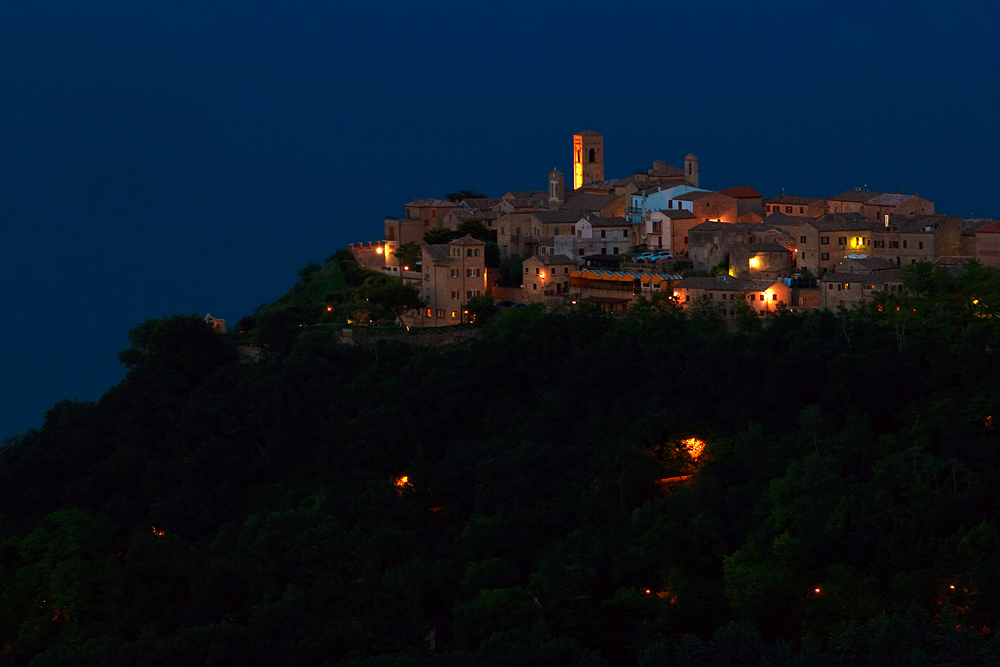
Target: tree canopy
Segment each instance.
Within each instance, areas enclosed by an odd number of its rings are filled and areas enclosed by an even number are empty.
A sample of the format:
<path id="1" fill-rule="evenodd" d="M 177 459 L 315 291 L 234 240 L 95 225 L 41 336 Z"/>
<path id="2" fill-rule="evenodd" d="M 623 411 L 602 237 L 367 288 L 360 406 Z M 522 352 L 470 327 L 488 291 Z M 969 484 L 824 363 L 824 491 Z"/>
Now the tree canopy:
<path id="1" fill-rule="evenodd" d="M 961 274 L 920 264 L 905 272 L 908 289 L 842 312 L 778 313 L 763 324 L 730 331 L 710 308 L 683 310 L 667 300 L 641 301 L 620 318 L 590 309 L 517 308 L 479 323 L 477 336 L 453 345 L 384 341 L 375 351 L 303 322 L 317 316 L 310 301 L 259 312 L 253 331 L 218 334 L 194 315 L 151 320 L 130 331 L 126 377 L 97 402 L 63 401 L 49 410 L 41 427 L 8 440 L 0 452 L 0 665 L 326 664 L 342 667 L 488 665 L 998 665 L 1000 598 L 1000 379 L 1000 277 L 973 263 Z M 340 307 L 407 302 L 399 280 L 369 275 Z M 267 353 L 247 355 L 248 340 Z"/>

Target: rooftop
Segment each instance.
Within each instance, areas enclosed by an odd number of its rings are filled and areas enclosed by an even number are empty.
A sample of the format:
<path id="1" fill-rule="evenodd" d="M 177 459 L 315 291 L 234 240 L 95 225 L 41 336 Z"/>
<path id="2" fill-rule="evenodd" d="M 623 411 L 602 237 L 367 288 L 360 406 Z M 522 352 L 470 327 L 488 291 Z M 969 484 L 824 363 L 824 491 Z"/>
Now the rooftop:
<path id="1" fill-rule="evenodd" d="M 884 193 L 859 189 L 855 189 L 845 191 L 833 197 L 828 198 L 831 201 L 839 201 L 865 204 Z"/>
<path id="2" fill-rule="evenodd" d="M 809 205 L 818 201 L 823 201 L 821 198 L 805 197 L 785 195 L 781 195 L 781 196 L 763 199 L 765 204 L 776 204 L 799 205 Z"/>
<path id="3" fill-rule="evenodd" d="M 762 194 L 749 186 L 736 186 L 719 191 L 719 193 L 738 199 L 758 198 L 762 198 Z"/>

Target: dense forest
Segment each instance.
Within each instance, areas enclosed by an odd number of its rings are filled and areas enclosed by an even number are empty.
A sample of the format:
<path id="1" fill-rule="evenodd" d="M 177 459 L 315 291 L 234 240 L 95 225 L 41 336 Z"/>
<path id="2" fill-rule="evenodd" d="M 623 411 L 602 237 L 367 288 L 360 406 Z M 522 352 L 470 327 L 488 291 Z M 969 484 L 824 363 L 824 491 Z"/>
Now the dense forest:
<path id="1" fill-rule="evenodd" d="M 129 373 L 96 403 L 62 401 L 48 412 L 42 427 L 10 439 L 0 451 L 0 665 L 338 665 L 345 667 L 572 665 L 706 666 L 863 665 L 1000 665 L 1000 504 L 1000 318 L 1000 274 L 973 264 L 960 274 L 920 264 L 908 270 L 906 291 L 851 311 L 740 317 L 734 331 L 707 302 L 682 311 L 669 301 L 641 302 L 619 318 L 581 308 L 546 312 L 533 306 L 478 321 L 480 336 L 440 348 L 390 339 L 349 346 L 321 321 L 393 287 L 379 277 L 348 278 L 337 295 L 318 284 L 322 266 L 305 272 L 299 292 L 312 294 L 314 326 L 300 326 L 310 299 L 262 311 L 229 334 L 218 335 L 194 315 L 147 321 L 133 330 L 121 358 Z"/>

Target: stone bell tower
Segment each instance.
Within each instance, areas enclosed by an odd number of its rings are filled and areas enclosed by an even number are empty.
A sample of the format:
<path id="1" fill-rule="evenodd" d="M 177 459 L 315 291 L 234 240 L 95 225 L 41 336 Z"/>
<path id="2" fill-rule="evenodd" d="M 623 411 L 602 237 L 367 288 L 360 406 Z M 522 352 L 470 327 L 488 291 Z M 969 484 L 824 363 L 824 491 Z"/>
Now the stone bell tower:
<path id="1" fill-rule="evenodd" d="M 583 184 L 604 181 L 603 143 L 603 136 L 599 133 L 587 130 L 579 134 L 574 135 L 574 169 L 573 173 L 574 189 L 579 189 Z"/>
<path id="2" fill-rule="evenodd" d="M 564 190 L 564 176 L 562 172 L 555 168 L 549 174 L 549 187 L 548 208 L 554 210 L 561 208 L 565 201 Z"/>
<path id="3" fill-rule="evenodd" d="M 685 181 L 690 185 L 694 187 L 698 187 L 699 178 L 698 173 L 699 164 L 698 159 L 693 153 L 689 153 L 685 158 Z"/>

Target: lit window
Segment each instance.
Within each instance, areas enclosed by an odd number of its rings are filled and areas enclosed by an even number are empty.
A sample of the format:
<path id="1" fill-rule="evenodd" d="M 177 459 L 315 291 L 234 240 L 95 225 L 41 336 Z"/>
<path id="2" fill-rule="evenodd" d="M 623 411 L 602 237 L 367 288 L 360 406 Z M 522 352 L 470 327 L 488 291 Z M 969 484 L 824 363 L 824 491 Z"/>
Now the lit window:
<path id="1" fill-rule="evenodd" d="M 458 317 L 458 311 L 452 311 L 451 314 L 451 318 L 453 319 L 457 319 Z"/>

